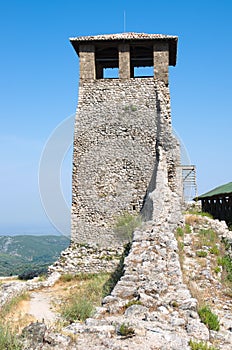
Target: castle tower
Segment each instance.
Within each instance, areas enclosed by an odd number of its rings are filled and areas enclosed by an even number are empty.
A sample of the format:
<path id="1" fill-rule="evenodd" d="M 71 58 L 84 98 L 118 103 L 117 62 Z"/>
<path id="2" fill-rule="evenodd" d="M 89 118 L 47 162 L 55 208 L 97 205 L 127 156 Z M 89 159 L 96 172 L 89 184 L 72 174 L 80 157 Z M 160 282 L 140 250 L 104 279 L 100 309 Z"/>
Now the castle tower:
<path id="1" fill-rule="evenodd" d="M 152 220 L 153 211 L 148 204 L 149 193 L 156 187 L 156 172 L 159 160 L 158 147 L 162 147 L 166 153 L 167 163 L 167 171 L 164 175 L 168 180 L 168 185 L 173 192 L 181 196 L 181 188 L 179 172 L 180 159 L 178 143 L 172 134 L 168 80 L 168 73 L 169 65 L 176 66 L 177 37 L 157 34 L 123 33 L 123 34 L 88 36 L 73 38 L 69 39 L 79 57 L 80 72 L 79 83 L 79 95 L 75 126 L 74 140 L 72 198 L 72 227 L 71 240 L 75 243 L 95 245 L 102 247 L 119 246 L 120 240 L 114 228 L 119 217 L 126 213 L 135 214 L 142 213 L 145 220 Z M 138 76 L 141 67 L 153 67 L 151 76 L 143 76 L 143 72 Z M 114 74 L 114 78 L 107 78 L 110 68 Z"/>

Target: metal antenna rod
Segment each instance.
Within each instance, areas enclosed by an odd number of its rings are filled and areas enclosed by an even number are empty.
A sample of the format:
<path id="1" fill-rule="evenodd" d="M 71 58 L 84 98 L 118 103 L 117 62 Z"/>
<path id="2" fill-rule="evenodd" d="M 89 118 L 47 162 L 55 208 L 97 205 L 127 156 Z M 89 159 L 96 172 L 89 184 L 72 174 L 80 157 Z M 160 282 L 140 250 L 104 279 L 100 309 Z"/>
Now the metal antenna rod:
<path id="1" fill-rule="evenodd" d="M 124 34 L 126 31 L 126 12 L 124 9 Z"/>

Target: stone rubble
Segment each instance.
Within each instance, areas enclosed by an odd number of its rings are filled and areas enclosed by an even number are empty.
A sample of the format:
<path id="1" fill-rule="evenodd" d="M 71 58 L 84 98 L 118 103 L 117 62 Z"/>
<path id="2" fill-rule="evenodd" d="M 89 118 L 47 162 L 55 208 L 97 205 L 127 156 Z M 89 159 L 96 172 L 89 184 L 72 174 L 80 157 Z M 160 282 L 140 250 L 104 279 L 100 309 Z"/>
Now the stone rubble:
<path id="1" fill-rule="evenodd" d="M 57 272 L 53 272 L 45 281 L 38 281 L 37 277 L 32 280 L 30 280 L 26 282 L 18 280 L 19 281 L 11 281 L 6 283 L 2 283 L 0 286 L 0 308 L 1 308 L 8 302 L 13 298 L 25 292 L 35 290 L 40 288 L 53 286 L 59 279 L 61 275 L 61 274 Z"/>
<path id="2" fill-rule="evenodd" d="M 184 283 L 179 260 L 177 242 L 174 235 L 173 224 L 170 220 L 170 212 L 165 209 L 159 219 L 145 224 L 143 228 L 135 231 L 131 250 L 125 261 L 125 272 L 110 295 L 103 300 L 103 306 L 99 308 L 94 318 L 87 319 L 85 323 L 75 323 L 65 328 L 66 332 L 77 336 L 77 343 L 78 349 L 129 349 L 138 350 L 142 348 L 151 350 L 184 349 L 190 349 L 189 343 L 190 339 L 197 342 L 201 341 L 213 345 L 216 349 L 230 350 L 232 345 L 232 314 L 231 310 L 232 302 L 231 297 L 224 295 L 220 282 L 220 278 L 215 278 L 209 268 L 206 276 L 192 257 L 197 255 L 191 248 L 191 236 L 202 228 L 206 229 L 210 228 L 217 232 L 220 238 L 232 245 L 232 232 L 228 230 L 225 223 L 205 217 L 199 219 L 199 225 L 194 224 L 194 229 L 191 234 L 186 234 L 184 238 L 184 271 L 190 271 L 187 275 L 190 280 L 193 273 L 200 277 L 196 281 L 197 287 L 201 286 L 201 282 L 209 287 L 208 296 L 204 301 L 209 304 L 213 312 L 218 315 L 220 322 L 220 330 L 216 332 L 208 329 L 200 320 L 197 311 L 197 300 L 192 297 L 190 291 Z M 123 323 L 133 328 L 135 334 L 130 337 L 120 336 L 118 330 Z M 206 297 L 203 286 L 198 292 Z M 210 265 L 210 257 L 207 257 L 207 265 Z"/>
<path id="3" fill-rule="evenodd" d="M 123 253 L 123 246 L 116 248 L 118 249 L 109 247 L 108 249 L 90 245 L 84 244 L 86 245 L 74 244 L 76 243 L 70 245 L 67 249 L 62 252 L 59 259 L 52 265 L 48 269 L 49 273 L 55 272 L 76 274 L 78 270 L 78 272 L 87 273 L 91 273 L 94 271 L 95 273 L 102 272 L 111 272 L 115 270 L 119 263 L 121 257 Z"/>
<path id="4" fill-rule="evenodd" d="M 124 273 L 109 296 L 104 298 L 102 304 L 93 318 L 89 318 L 84 323 L 76 322 L 62 329 L 61 333 L 55 333 L 54 330 L 38 326 L 43 332 L 42 341 L 36 342 L 27 337 L 24 343 L 24 349 L 29 350 L 49 349 L 72 350 L 76 349 L 117 350 L 129 349 L 134 350 L 169 350 L 190 349 L 189 343 L 190 339 L 197 342 L 202 341 L 214 345 L 217 349 L 230 350 L 232 342 L 232 314 L 231 309 L 232 303 L 231 296 L 224 295 L 220 281 L 220 273 L 216 276 L 212 271 L 212 258 L 209 253 L 205 259 L 205 268 L 197 261 L 193 244 L 196 240 L 197 232 L 202 229 L 212 229 L 218 234 L 219 238 L 224 240 L 230 248 L 227 252 L 231 253 L 232 235 L 225 223 L 205 217 L 184 216 L 186 223 L 193 221 L 190 233 L 184 235 L 183 239 L 184 245 L 183 276 L 181 269 L 178 252 L 178 244 L 174 234 L 179 223 L 184 227 L 184 220 L 180 212 L 180 206 L 179 197 L 171 191 L 167 181 L 161 176 L 167 165 L 165 152 L 160 148 L 160 160 L 156 180 L 156 189 L 150 194 L 149 198 L 153 203 L 158 202 L 158 207 L 154 206 L 153 218 L 134 232 L 133 239 L 130 251 L 124 262 Z M 189 285 L 195 285 L 195 289 L 204 297 L 205 301 L 218 316 L 220 321 L 220 330 L 216 332 L 208 329 L 200 320 L 197 311 L 197 302 L 185 283 Z M 30 281 L 26 283 L 8 283 L 8 288 L 14 290 L 25 287 L 29 290 L 54 284 L 55 281 L 59 279 L 60 273 L 54 272 L 47 281 L 43 282 Z M 123 324 L 133 330 L 132 334 L 124 335 L 120 334 L 120 328 Z M 164 206 L 158 195 L 158 191 L 162 191 Z M 34 323 L 35 331 L 37 335 L 37 325 Z M 8 290 L 3 284 L 2 290 Z"/>
<path id="5" fill-rule="evenodd" d="M 109 296 L 104 298 L 102 307 L 98 309 L 97 313 L 94 318 L 86 320 L 85 324 L 75 323 L 65 328 L 65 331 L 77 335 L 77 345 L 78 349 L 150 349 L 190 349 L 189 344 L 190 339 L 209 341 L 209 332 L 206 326 L 200 322 L 197 312 L 197 300 L 193 298 L 183 281 L 179 260 L 177 243 L 174 233 L 178 223 L 182 222 L 180 199 L 170 188 L 166 177 L 161 175 L 167 170 L 166 152 L 159 147 L 159 164 L 156 176 L 156 187 L 147 200 L 153 203 L 154 207 L 152 220 L 134 232 L 130 253 L 125 259 L 124 273 Z M 120 336 L 118 331 L 123 323 L 135 331 L 132 337 Z"/>
<path id="6" fill-rule="evenodd" d="M 197 263 L 196 254 L 192 246 L 192 241 L 201 229 L 212 229 L 217 232 L 220 238 L 232 245 L 232 232 L 228 230 L 225 223 L 205 217 L 198 217 L 198 222 L 194 222 L 191 233 L 184 235 L 184 257 L 183 268 L 189 280 L 187 282 L 195 283 L 199 293 L 205 297 L 205 301 L 218 316 L 220 321 L 220 328 L 219 332 L 211 331 L 200 321 L 197 311 L 197 303 L 184 283 L 179 261 L 177 241 L 174 234 L 174 225 L 172 204 L 160 209 L 159 217 L 145 224 L 134 232 L 134 236 L 130 252 L 125 261 L 124 274 L 110 295 L 104 298 L 102 307 L 98 308 L 96 315 L 82 323 L 78 322 L 64 328 L 60 334 L 36 324 L 30 327 L 43 329 L 43 340 L 37 343 L 28 336 L 23 348 L 27 350 L 52 349 L 69 350 L 94 349 L 98 350 L 109 349 L 113 350 L 124 349 L 138 350 L 142 349 L 153 350 L 159 350 L 190 349 L 189 344 L 190 339 L 207 342 L 219 349 L 230 350 L 232 342 L 232 298 L 223 294 L 220 276 L 213 274 L 211 266 L 211 255 L 206 256 L 206 268 L 202 269 L 202 265 Z M 2 290 L 12 289 L 13 294 L 24 286 L 28 290 L 50 285 L 59 279 L 60 274 L 54 273 L 44 282 L 29 281 L 25 283 L 20 282 L 16 283 L 10 282 L 2 286 Z M 134 334 L 126 336 L 120 335 L 119 329 L 123 323 L 134 330 Z M 163 183 L 163 189 L 167 186 Z M 175 213 L 179 219 L 179 213 Z M 189 220 L 187 215 L 185 221 Z M 168 191 L 166 187 L 166 195 Z"/>
<path id="7" fill-rule="evenodd" d="M 209 305 L 211 310 L 218 316 L 220 323 L 220 330 L 216 332 L 211 330 L 210 333 L 210 339 L 219 349 L 228 350 L 232 349 L 232 306 L 231 291 L 229 295 L 221 284 L 222 272 L 215 272 L 215 260 L 217 260 L 217 255 L 210 253 L 207 246 L 203 248 L 207 253 L 207 257 L 196 258 L 196 249 L 194 249 L 194 242 L 196 242 L 198 233 L 202 230 L 207 230 L 211 229 L 216 232 L 219 239 L 219 241 L 225 242 L 227 246 L 226 254 L 229 254 L 232 258 L 232 231 L 229 231 L 225 221 L 214 220 L 210 218 L 191 215 L 186 215 L 185 218 L 186 222 L 195 221 L 190 233 L 184 235 L 184 247 L 183 251 L 184 255 L 183 270 L 188 272 L 185 277 L 185 279 L 193 288 L 204 301 L 205 304 Z"/>

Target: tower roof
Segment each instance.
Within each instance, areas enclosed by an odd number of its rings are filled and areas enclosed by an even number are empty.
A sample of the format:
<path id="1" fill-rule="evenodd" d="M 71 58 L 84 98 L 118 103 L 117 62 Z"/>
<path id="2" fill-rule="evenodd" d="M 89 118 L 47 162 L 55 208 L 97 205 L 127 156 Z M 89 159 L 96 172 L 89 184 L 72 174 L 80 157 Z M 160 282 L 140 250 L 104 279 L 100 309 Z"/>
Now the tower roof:
<path id="1" fill-rule="evenodd" d="M 149 34 L 145 33 L 125 32 L 126 33 L 108 34 L 92 36 L 85 36 L 73 37 L 69 39 L 78 55 L 79 55 L 79 46 L 85 44 L 105 45 L 110 42 L 112 42 L 116 44 L 122 42 L 128 42 L 134 44 L 138 44 L 143 42 L 150 43 L 160 41 L 164 41 L 168 42 L 169 46 L 169 64 L 175 66 L 176 64 L 177 46 L 178 36 L 173 36 L 161 34 Z"/>

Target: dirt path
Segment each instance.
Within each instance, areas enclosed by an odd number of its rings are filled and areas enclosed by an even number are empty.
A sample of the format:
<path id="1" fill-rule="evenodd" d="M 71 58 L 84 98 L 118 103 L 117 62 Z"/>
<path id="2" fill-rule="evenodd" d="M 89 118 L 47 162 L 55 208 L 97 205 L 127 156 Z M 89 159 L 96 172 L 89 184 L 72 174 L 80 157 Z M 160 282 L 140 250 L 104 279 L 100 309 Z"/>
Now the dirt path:
<path id="1" fill-rule="evenodd" d="M 49 292 L 50 291 L 45 290 L 44 291 L 36 292 L 32 292 L 30 296 L 28 314 L 32 316 L 37 321 L 42 322 L 42 321 L 46 323 L 46 324 L 50 324 L 54 323 L 58 316 L 52 309 L 51 302 L 52 304 L 51 296 Z"/>

